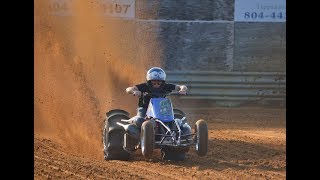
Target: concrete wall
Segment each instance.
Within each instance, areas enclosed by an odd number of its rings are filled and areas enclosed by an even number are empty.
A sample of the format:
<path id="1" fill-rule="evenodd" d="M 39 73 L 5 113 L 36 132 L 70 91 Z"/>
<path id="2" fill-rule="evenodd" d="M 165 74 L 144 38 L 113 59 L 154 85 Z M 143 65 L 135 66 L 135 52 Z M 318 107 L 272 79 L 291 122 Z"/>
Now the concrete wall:
<path id="1" fill-rule="evenodd" d="M 204 20 L 208 21 L 217 20 L 227 20 L 232 21 L 233 19 L 234 0 L 202 0 L 200 1 L 190 0 L 136 0 L 136 19 L 152 19 L 175 20 Z"/>
<path id="2" fill-rule="evenodd" d="M 203 0 L 199 1 L 191 0 L 121 0 L 118 1 L 110 0 L 108 1 L 98 1 L 107 12 L 114 12 L 113 16 L 118 17 L 115 21 L 105 18 L 112 24 L 120 24 L 123 28 L 113 34 L 108 33 L 108 36 L 121 37 L 121 42 L 127 41 L 130 47 L 124 51 L 131 51 L 129 58 L 124 55 L 123 59 L 135 61 L 141 59 L 148 59 L 162 64 L 166 70 L 175 71 L 193 70 L 200 71 L 226 71 L 230 72 L 234 71 L 247 72 L 286 72 L 286 22 L 234 22 L 235 6 L 234 8 L 235 0 Z M 56 4 L 51 7 L 56 7 L 55 14 L 60 14 L 61 18 L 65 18 L 70 10 L 68 4 L 71 4 L 72 0 L 64 0 L 60 1 L 52 0 L 48 0 Z M 124 3 L 126 7 L 133 7 L 129 10 L 135 13 L 124 15 L 125 7 L 117 15 L 113 8 L 117 7 L 117 3 Z"/>
<path id="3" fill-rule="evenodd" d="M 144 25 L 140 27 L 139 33 L 145 32 L 142 28 L 146 28 L 146 31 L 156 33 L 161 44 L 163 55 L 161 56 L 165 69 L 170 70 L 198 70 L 256 72 L 286 72 L 286 22 L 234 22 L 234 0 L 205 0 L 201 1 L 187 0 L 180 0 L 176 1 L 168 0 L 136 0 L 136 10 L 135 19 Z M 158 22 L 157 26 L 153 25 Z"/>
<path id="4" fill-rule="evenodd" d="M 272 23 L 268 22 L 260 23 L 242 23 L 238 22 L 234 24 L 234 50 L 233 67 L 233 71 L 248 71 L 269 72 L 267 71 L 286 72 L 286 23 Z"/>

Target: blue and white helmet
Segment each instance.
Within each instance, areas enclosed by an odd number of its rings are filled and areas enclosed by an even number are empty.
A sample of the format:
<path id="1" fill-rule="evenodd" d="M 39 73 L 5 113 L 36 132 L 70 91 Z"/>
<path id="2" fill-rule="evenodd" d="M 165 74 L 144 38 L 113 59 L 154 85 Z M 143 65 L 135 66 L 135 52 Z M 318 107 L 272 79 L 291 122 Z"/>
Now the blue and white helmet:
<path id="1" fill-rule="evenodd" d="M 165 81 L 166 77 L 166 74 L 163 69 L 162 69 L 158 67 L 154 67 L 152 68 L 147 71 L 146 80 L 149 81 L 154 80 L 158 80 Z"/>

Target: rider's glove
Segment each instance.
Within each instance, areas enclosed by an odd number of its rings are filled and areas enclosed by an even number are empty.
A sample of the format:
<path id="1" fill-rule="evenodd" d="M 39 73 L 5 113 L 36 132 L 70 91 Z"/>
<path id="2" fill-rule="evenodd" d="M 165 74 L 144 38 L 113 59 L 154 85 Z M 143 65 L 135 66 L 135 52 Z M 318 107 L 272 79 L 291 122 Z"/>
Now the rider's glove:
<path id="1" fill-rule="evenodd" d="M 141 95 L 141 91 L 135 91 L 134 90 L 133 95 L 136 96 L 140 97 Z"/>

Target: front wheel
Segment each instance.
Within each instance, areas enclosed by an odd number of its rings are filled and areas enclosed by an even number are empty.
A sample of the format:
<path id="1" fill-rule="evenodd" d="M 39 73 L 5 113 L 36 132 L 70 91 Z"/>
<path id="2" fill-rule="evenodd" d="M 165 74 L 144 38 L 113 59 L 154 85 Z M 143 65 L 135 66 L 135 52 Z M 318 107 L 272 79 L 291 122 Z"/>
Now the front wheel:
<path id="1" fill-rule="evenodd" d="M 208 142 L 208 128 L 207 124 L 204 120 L 200 119 L 202 120 L 198 120 L 195 125 L 196 142 L 196 146 L 195 146 L 197 154 L 200 156 L 205 156 L 207 154 Z"/>
<path id="2" fill-rule="evenodd" d="M 152 123 L 149 121 L 144 121 L 141 127 L 141 149 L 142 153 L 145 158 L 151 158 L 153 152 L 154 146 L 154 131 Z"/>

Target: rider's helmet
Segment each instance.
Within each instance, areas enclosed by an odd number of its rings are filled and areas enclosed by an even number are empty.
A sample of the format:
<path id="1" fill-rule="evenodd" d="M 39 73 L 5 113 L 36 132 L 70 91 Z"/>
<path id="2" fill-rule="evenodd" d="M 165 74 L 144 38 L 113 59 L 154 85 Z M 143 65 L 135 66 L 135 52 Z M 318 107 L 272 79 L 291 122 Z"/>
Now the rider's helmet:
<path id="1" fill-rule="evenodd" d="M 149 82 L 153 80 L 165 81 L 166 77 L 166 74 L 163 69 L 162 69 L 158 67 L 154 67 L 150 69 L 147 72 L 146 76 L 146 80 Z"/>
<path id="2" fill-rule="evenodd" d="M 160 81 L 162 81 L 162 85 L 161 83 L 160 88 L 164 87 L 166 76 L 166 74 L 164 70 L 158 67 L 154 67 L 150 69 L 147 72 L 146 77 L 147 83 L 149 87 L 152 87 L 151 81 L 155 80 Z"/>

